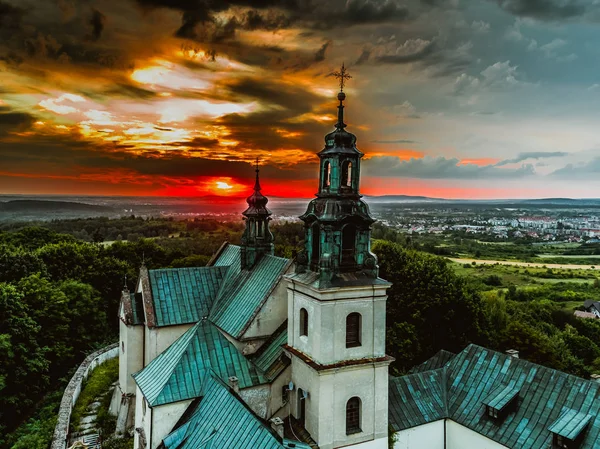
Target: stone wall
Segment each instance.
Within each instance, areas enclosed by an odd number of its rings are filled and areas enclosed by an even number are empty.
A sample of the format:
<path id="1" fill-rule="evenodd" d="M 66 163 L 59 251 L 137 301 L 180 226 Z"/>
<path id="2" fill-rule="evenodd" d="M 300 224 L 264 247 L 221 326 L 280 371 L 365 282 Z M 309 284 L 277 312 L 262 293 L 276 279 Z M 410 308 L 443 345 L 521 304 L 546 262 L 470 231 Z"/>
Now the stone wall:
<path id="1" fill-rule="evenodd" d="M 58 414 L 58 421 L 56 425 L 50 449 L 66 449 L 69 430 L 70 419 L 72 410 L 81 392 L 83 383 L 93 369 L 110 359 L 118 357 L 119 353 L 119 343 L 114 343 L 89 355 L 81 364 L 76 372 L 73 376 L 64 392 Z"/>

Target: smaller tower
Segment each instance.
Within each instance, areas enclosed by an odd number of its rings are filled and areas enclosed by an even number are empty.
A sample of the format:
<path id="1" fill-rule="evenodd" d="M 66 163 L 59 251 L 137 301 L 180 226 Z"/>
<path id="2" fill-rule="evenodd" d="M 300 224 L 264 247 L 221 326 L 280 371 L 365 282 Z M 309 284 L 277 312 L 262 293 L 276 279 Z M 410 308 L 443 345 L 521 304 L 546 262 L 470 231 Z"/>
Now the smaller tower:
<path id="1" fill-rule="evenodd" d="M 262 256 L 266 254 L 273 255 L 274 249 L 273 240 L 275 239 L 269 229 L 269 223 L 272 213 L 266 206 L 268 202 L 268 198 L 262 195 L 259 179 L 259 174 L 258 157 L 256 163 L 256 177 L 253 194 L 247 198 L 248 208 L 242 213 L 246 223 L 245 230 L 242 236 L 241 255 L 241 259 L 242 269 L 251 269 Z"/>

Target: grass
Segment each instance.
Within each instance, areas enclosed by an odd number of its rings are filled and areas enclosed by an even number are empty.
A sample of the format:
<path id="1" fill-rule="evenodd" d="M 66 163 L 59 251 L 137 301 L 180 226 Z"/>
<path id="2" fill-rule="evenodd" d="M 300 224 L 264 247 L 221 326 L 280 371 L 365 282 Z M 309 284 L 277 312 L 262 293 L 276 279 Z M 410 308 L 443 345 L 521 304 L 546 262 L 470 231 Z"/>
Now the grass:
<path id="1" fill-rule="evenodd" d="M 119 368 L 118 358 L 114 358 L 109 360 L 103 364 L 94 369 L 90 374 L 84 385 L 80 395 L 72 412 L 71 419 L 71 425 L 74 429 L 78 428 L 80 420 L 84 415 L 89 405 L 94 402 L 97 397 L 101 396 L 109 391 L 111 385 L 118 380 Z"/>

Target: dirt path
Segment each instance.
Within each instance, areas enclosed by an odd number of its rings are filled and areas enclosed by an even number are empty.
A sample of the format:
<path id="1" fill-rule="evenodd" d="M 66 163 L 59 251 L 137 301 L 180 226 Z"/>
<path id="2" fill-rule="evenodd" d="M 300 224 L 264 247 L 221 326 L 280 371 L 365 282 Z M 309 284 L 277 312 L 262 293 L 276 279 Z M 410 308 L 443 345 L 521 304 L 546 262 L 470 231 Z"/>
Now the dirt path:
<path id="1" fill-rule="evenodd" d="M 588 265 L 566 264 L 535 263 L 512 261 L 490 260 L 471 259 L 451 258 L 447 258 L 452 261 L 463 264 L 470 264 L 475 261 L 478 264 L 492 265 L 496 264 L 527 267 L 561 269 L 591 269 L 600 270 L 600 260 L 598 265 Z"/>

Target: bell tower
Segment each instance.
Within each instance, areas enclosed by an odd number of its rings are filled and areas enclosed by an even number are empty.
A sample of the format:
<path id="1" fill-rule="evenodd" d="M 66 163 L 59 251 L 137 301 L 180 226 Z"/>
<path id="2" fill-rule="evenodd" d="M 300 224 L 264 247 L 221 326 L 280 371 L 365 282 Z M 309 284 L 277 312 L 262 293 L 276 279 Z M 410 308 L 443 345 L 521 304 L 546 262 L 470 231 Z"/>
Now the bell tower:
<path id="1" fill-rule="evenodd" d="M 320 179 L 316 198 L 309 203 L 307 210 L 300 218 L 305 223 L 305 249 L 298 255 L 296 272 L 288 276 L 288 344 L 284 347 L 292 361 L 292 381 L 294 385 L 290 400 L 293 418 L 299 421 L 322 449 L 333 449 L 350 446 L 354 449 L 386 449 L 388 445 L 388 367 L 393 359 L 385 355 L 385 319 L 388 282 L 378 277 L 377 258 L 370 250 L 371 225 L 375 222 L 359 192 L 361 153 L 356 147 L 356 136 L 346 131 L 344 120 L 345 81 L 350 78 L 343 64 L 341 70 L 332 74 L 340 80 L 338 118 L 334 131 L 326 135 L 324 149 L 318 153 L 320 160 Z"/>
<path id="2" fill-rule="evenodd" d="M 254 191 L 247 199 L 248 208 L 242 213 L 245 221 L 245 229 L 241 239 L 241 261 L 242 269 L 250 270 L 258 261 L 263 255 L 268 254 L 273 255 L 274 249 L 273 242 L 274 238 L 269 228 L 270 217 L 272 213 L 266 206 L 268 202 L 268 198 L 262 195 L 259 177 L 259 167 L 257 158 L 255 167 L 256 177 Z"/>

